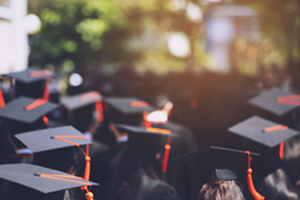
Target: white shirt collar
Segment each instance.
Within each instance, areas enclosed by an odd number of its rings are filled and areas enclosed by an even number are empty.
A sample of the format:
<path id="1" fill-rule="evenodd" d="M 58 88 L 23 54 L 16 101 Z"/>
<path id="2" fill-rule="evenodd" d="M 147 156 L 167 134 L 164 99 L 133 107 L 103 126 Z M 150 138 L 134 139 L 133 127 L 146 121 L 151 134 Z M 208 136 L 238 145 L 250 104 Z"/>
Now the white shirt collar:
<path id="1" fill-rule="evenodd" d="M 127 142 L 128 140 L 128 136 L 120 136 L 122 137 L 118 138 L 118 143 Z"/>
<path id="2" fill-rule="evenodd" d="M 84 135 L 90 140 L 92 140 L 93 136 L 90 132 L 85 132 Z"/>
<path id="3" fill-rule="evenodd" d="M 16 154 L 33 154 L 33 153 L 30 149 L 26 148 L 22 149 L 18 149 L 16 152 Z"/>

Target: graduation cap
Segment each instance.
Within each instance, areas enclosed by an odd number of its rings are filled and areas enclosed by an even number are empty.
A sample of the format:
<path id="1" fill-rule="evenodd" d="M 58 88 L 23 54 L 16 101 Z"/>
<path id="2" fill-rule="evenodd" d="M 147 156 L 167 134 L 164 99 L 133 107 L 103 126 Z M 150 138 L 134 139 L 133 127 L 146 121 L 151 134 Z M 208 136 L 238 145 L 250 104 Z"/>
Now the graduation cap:
<path id="1" fill-rule="evenodd" d="M 133 126 L 117 124 L 115 124 L 116 128 L 125 131 L 129 133 L 129 137 L 127 147 L 128 151 L 134 156 L 138 157 L 144 160 L 149 161 L 153 160 L 155 157 L 155 155 L 159 150 L 161 143 L 161 137 L 168 137 L 168 142 L 164 145 L 165 151 L 162 166 L 162 171 L 165 172 L 167 171 L 168 160 L 169 156 L 169 152 L 171 148 L 170 143 L 171 137 L 176 136 L 174 137 L 179 136 L 175 133 L 172 133 L 170 130 L 157 128 L 147 127 L 149 128 L 144 128 Z"/>
<path id="2" fill-rule="evenodd" d="M 236 165 L 240 162 L 248 160 L 248 154 L 244 151 L 239 150 L 220 147 L 211 146 L 203 149 L 192 152 L 182 156 L 175 159 L 175 161 L 182 162 L 207 165 L 214 171 L 213 175 L 209 178 L 220 180 L 236 180 L 237 176 L 236 172 L 237 168 Z M 260 154 L 254 153 L 250 153 L 251 156 L 260 156 Z"/>
<path id="3" fill-rule="evenodd" d="M 73 117 L 78 120 L 76 121 L 72 124 L 82 123 L 86 123 L 86 124 L 93 119 L 93 113 L 96 108 L 97 114 L 97 120 L 100 122 L 104 121 L 103 120 L 103 114 L 102 99 L 100 94 L 96 91 L 91 91 L 93 92 L 89 92 L 77 95 L 70 97 L 63 98 L 61 101 L 61 105 L 63 105 L 68 111 L 73 112 Z"/>
<path id="4" fill-rule="evenodd" d="M 86 164 L 86 168 L 84 176 L 84 180 L 89 180 L 90 174 L 90 158 L 88 154 L 88 150 L 89 146 L 88 145 L 92 142 L 85 136 L 73 127 L 71 126 L 63 126 L 65 127 L 51 128 L 47 129 L 28 132 L 16 135 L 15 137 L 19 140 L 25 145 L 34 153 L 40 153 L 45 152 L 54 151 L 54 153 L 49 155 L 54 158 L 60 153 L 64 154 L 65 148 L 72 147 L 78 147 L 85 156 Z M 86 153 L 79 145 L 87 145 Z M 42 159 L 47 161 L 48 158 L 44 158 L 45 156 L 41 154 Z M 55 150 L 60 150 L 62 151 L 58 152 Z"/>
<path id="5" fill-rule="evenodd" d="M 224 181 L 233 180 L 238 180 L 238 165 L 242 162 L 248 160 L 247 180 L 249 189 L 252 195 L 256 199 L 264 199 L 255 189 L 252 179 L 252 170 L 250 167 L 251 156 L 260 156 L 260 154 L 247 151 L 243 151 L 234 149 L 225 148 L 221 147 L 210 146 L 203 149 L 192 152 L 177 158 L 175 161 L 182 162 L 192 163 L 196 164 L 200 164 L 212 172 L 210 177 L 206 170 L 200 170 L 204 172 L 203 176 L 206 180 L 207 183 L 210 180 L 226 180 Z"/>
<path id="6" fill-rule="evenodd" d="M 300 95 L 296 95 L 293 93 L 289 91 L 284 91 L 277 88 L 273 88 L 273 89 L 266 91 L 262 92 L 260 95 L 249 100 L 250 104 L 255 106 L 272 113 L 278 116 L 282 116 L 286 114 L 299 107 L 300 103 Z"/>
<path id="7" fill-rule="evenodd" d="M 105 98 L 105 100 L 108 104 L 109 106 L 114 108 L 123 114 L 130 114 L 141 113 L 145 111 L 149 111 L 153 110 L 153 106 L 152 108 L 147 102 L 140 100 L 136 98 L 128 97 L 112 97 L 108 98 Z"/>
<path id="8" fill-rule="evenodd" d="M 142 120 L 142 114 L 146 111 L 150 111 L 154 110 L 154 108 L 150 106 L 147 102 L 139 100 L 140 99 L 129 97 L 109 97 L 111 98 L 106 98 L 104 99 L 107 104 L 108 104 L 109 108 L 109 116 L 110 120 L 116 123 L 126 124 L 138 126 Z"/>
<path id="9" fill-rule="evenodd" d="M 40 98 L 44 95 L 48 96 L 48 91 L 45 83 L 45 79 L 50 77 L 54 75 L 53 74 L 50 70 L 41 70 L 33 68 L 29 68 L 29 69 L 19 72 L 12 73 L 4 75 L 2 76 L 14 79 L 15 79 L 15 92 L 17 97 L 22 96 L 26 96 L 34 98 Z"/>
<path id="10" fill-rule="evenodd" d="M 31 188 L 32 189 L 40 192 L 44 194 L 47 194 L 64 190 L 68 189 L 81 187 L 86 186 L 98 185 L 99 184 L 89 181 L 87 181 L 80 177 L 75 176 L 55 170 L 43 167 L 30 164 L 7 164 L 3 165 L 0 165 L 0 178 L 5 180 L 19 184 L 27 188 Z M 14 192 L 19 192 L 18 190 Z"/>
<path id="11" fill-rule="evenodd" d="M 53 103 L 47 101 L 43 99 L 34 99 L 27 97 L 20 97 L 10 102 L 4 107 L 0 110 L 0 118 L 6 119 L 8 120 L 20 122 L 26 124 L 31 124 L 35 122 L 49 112 L 57 108 L 57 105 Z"/>
<path id="12" fill-rule="evenodd" d="M 275 123 L 257 116 L 253 116 L 233 126 L 228 129 L 229 131 L 242 137 L 253 141 L 261 145 L 269 148 L 273 148 L 281 143 L 281 142 L 293 137 L 298 134 L 298 132 L 284 125 Z"/>
<path id="13" fill-rule="evenodd" d="M 62 127 L 43 129 L 44 130 L 39 130 L 23 133 L 14 136 L 30 149 L 33 153 L 37 153 L 54 150 L 58 149 L 62 149 L 70 147 L 74 147 L 74 142 L 78 145 L 84 145 L 91 144 L 91 141 L 88 139 L 81 133 L 78 130 L 71 126 L 62 126 Z M 70 141 L 70 142 L 63 141 L 65 140 L 63 139 Z M 62 138 L 63 140 L 59 139 Z"/>
<path id="14" fill-rule="evenodd" d="M 297 136 L 298 132 L 284 125 L 275 123 L 257 116 L 253 116 L 229 128 L 229 131 L 242 137 L 248 140 L 248 148 L 260 152 L 263 156 L 255 163 L 254 168 L 258 168 L 256 180 L 258 184 L 262 181 L 264 177 L 273 172 L 282 166 L 282 161 L 284 153 L 284 141 L 292 137 Z M 252 144 L 250 141 L 253 141 Z M 262 179 L 259 181 L 257 180 Z"/>

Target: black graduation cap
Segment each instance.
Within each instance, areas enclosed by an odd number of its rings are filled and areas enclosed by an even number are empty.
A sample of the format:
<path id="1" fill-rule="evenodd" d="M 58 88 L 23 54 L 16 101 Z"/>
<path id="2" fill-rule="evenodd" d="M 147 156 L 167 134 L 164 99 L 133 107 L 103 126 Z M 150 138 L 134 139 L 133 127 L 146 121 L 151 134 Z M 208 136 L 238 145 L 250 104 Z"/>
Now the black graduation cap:
<path id="1" fill-rule="evenodd" d="M 107 102 L 109 106 L 117 110 L 121 113 L 125 115 L 140 113 L 142 113 L 145 111 L 151 111 L 155 109 L 152 107 L 146 102 L 136 98 L 128 97 L 111 97 L 109 98 L 105 98 L 106 103 Z"/>
<path id="2" fill-rule="evenodd" d="M 91 141 L 88 139 L 81 133 L 78 130 L 71 126 L 62 126 L 62 127 L 43 129 L 44 130 L 39 130 L 23 133 L 14 136 L 30 149 L 33 153 L 37 153 L 42 152 L 71 147 L 74 147 L 74 144 L 57 139 L 56 138 L 57 136 L 63 139 L 76 143 L 80 145 L 84 145 L 91 144 Z M 71 137 L 71 138 L 68 136 L 74 136 L 73 138 Z"/>
<path id="3" fill-rule="evenodd" d="M 0 178 L 5 180 L 19 184 L 25 187 L 33 189 L 45 194 L 55 192 L 72 188 L 76 188 L 84 186 L 97 185 L 99 184 L 89 181 L 87 181 L 79 177 L 74 176 L 69 174 L 39 166 L 34 165 L 30 164 L 7 164 L 3 165 L 0 165 Z"/>
<path id="4" fill-rule="evenodd" d="M 110 98 L 106 98 L 104 99 L 107 104 L 108 104 L 109 110 L 109 111 L 105 117 L 109 119 L 109 121 L 111 121 L 115 123 L 126 124 L 135 126 L 139 126 L 140 125 L 143 118 L 143 115 L 144 111 L 150 111 L 154 110 L 147 102 L 139 100 L 140 99 L 129 97 L 112 97 Z"/>
<path id="5" fill-rule="evenodd" d="M 45 83 L 45 79 L 50 77 L 54 75 L 53 74 L 52 72 L 48 70 L 41 70 L 33 68 L 29 68 L 29 69 L 19 72 L 12 73 L 4 75 L 2 76 L 14 79 L 15 79 L 15 93 L 16 97 L 22 96 L 26 96 L 34 98 L 39 98 L 43 96 L 44 95 Z"/>
<path id="6" fill-rule="evenodd" d="M 25 83 L 23 84 L 28 84 L 36 82 L 43 80 L 48 77 L 50 77 L 54 74 L 51 71 L 47 70 L 41 70 L 33 68 L 29 68 L 29 69 L 19 72 L 12 73 L 3 75 L 5 77 L 7 77 L 15 79 L 20 82 Z"/>
<path id="7" fill-rule="evenodd" d="M 161 140 L 163 136 L 178 136 L 174 133 L 173 133 L 169 130 L 157 128 L 147 128 L 147 129 L 139 127 L 126 125 L 119 124 L 115 124 L 116 128 L 117 128 L 122 131 L 129 133 L 129 137 L 128 142 L 126 147 L 129 152 L 133 155 L 141 158 L 146 160 L 148 159 L 150 160 L 154 158 L 156 153 L 158 152 L 161 145 Z"/>
<path id="8" fill-rule="evenodd" d="M 274 89 L 263 91 L 260 95 L 249 100 L 250 104 L 255 106 L 272 113 L 278 116 L 282 116 L 295 109 L 299 107 L 300 103 L 300 96 L 296 95 L 293 93 L 289 91 L 284 91 L 280 89 L 276 88 L 272 88 Z"/>
<path id="9" fill-rule="evenodd" d="M 297 131 L 280 124 L 275 123 L 257 116 L 253 116 L 229 128 L 229 131 L 242 137 L 253 141 L 260 144 L 261 145 L 270 148 L 272 148 L 280 144 L 281 142 L 286 140 L 298 134 L 298 132 Z"/>
<path id="10" fill-rule="evenodd" d="M 97 120 L 102 123 L 103 117 L 103 112 L 101 95 L 96 91 L 91 91 L 93 92 L 89 92 L 70 97 L 63 98 L 61 101 L 61 105 L 65 107 L 68 111 L 72 113 L 70 118 L 71 122 L 70 123 L 81 132 L 85 132 L 89 129 L 90 125 L 94 122 L 95 118 L 95 109 L 97 112 Z"/>
<path id="11" fill-rule="evenodd" d="M 196 164 L 200 164 L 204 166 L 213 172 L 211 176 L 205 178 L 209 180 L 211 179 L 226 180 L 234 180 L 238 179 L 237 174 L 237 165 L 243 161 L 247 161 L 249 155 L 244 151 L 233 149 L 226 148 L 220 147 L 210 146 L 203 149 L 192 152 L 177 158 L 173 161 L 192 163 Z M 251 157 L 256 156 L 260 156 L 260 154 L 250 152 Z M 208 172 L 204 170 L 206 174 Z M 246 169 L 245 172 L 246 174 Z"/>
<path id="12" fill-rule="evenodd" d="M 66 107 L 69 111 L 73 111 L 79 109 L 93 104 L 97 101 L 101 100 L 101 96 L 98 92 L 94 91 L 86 93 L 85 93 L 69 97 L 62 98 L 61 103 L 64 107 Z"/>
<path id="13" fill-rule="evenodd" d="M 42 99 L 34 99 L 27 97 L 20 97 L 10 102 L 4 107 L 0 110 L 0 118 L 6 119 L 8 120 L 20 122 L 26 124 L 31 124 L 35 122 L 39 119 L 43 117 L 43 115 L 44 115 L 57 108 L 57 105 L 55 104 Z"/>

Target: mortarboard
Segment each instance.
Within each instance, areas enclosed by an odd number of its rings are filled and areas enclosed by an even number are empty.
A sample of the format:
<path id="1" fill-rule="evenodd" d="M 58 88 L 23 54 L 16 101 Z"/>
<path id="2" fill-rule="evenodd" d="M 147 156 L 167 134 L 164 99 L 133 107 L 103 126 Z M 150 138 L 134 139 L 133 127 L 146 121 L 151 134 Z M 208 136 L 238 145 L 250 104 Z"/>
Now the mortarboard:
<path id="1" fill-rule="evenodd" d="M 104 99 L 106 103 L 107 103 L 109 108 L 109 112 L 108 115 L 110 120 L 116 123 L 132 125 L 136 126 L 140 125 L 140 124 L 143 119 L 144 110 L 145 111 L 150 111 L 154 110 L 147 102 L 139 100 L 140 99 L 129 97 L 112 97 L 110 98 L 106 98 Z"/>
<path id="2" fill-rule="evenodd" d="M 201 164 L 202 168 L 201 171 L 202 177 L 206 183 L 211 180 L 235 180 L 239 179 L 238 175 L 241 173 L 237 170 L 242 166 L 238 165 L 243 162 L 248 160 L 247 181 L 248 187 L 251 194 L 256 200 L 262 200 L 265 198 L 259 194 L 256 190 L 253 183 L 252 177 L 251 160 L 251 156 L 260 156 L 260 154 L 247 151 L 243 151 L 239 150 L 220 147 L 211 146 L 203 149 L 192 152 L 175 159 L 175 161 L 182 162 L 192 163 L 197 164 Z M 207 173 L 210 171 L 212 173 Z"/>
<path id="3" fill-rule="evenodd" d="M 25 187 L 33 189 L 45 194 L 73 188 L 81 187 L 86 186 L 97 185 L 99 184 L 84 180 L 80 177 L 78 177 L 65 173 L 55 170 L 50 169 L 43 167 L 30 164 L 7 164 L 3 165 L 0 165 L 0 178 L 5 180 L 19 184 Z"/>
<path id="4" fill-rule="evenodd" d="M 109 106 L 117 110 L 121 113 L 125 115 L 128 114 L 134 114 L 141 113 L 145 111 L 149 111 L 153 110 L 153 106 L 152 108 L 147 102 L 143 101 L 140 100 L 136 98 L 126 97 L 112 97 L 108 98 L 105 98 L 105 100 Z"/>
<path id="5" fill-rule="evenodd" d="M 95 103 L 97 101 L 101 100 L 101 97 L 99 93 L 95 91 L 91 92 L 90 92 L 77 95 L 70 97 L 62 98 L 61 103 L 64 107 L 66 107 L 69 111 L 73 111 L 77 109 L 79 109 L 83 107 L 88 106 Z"/>
<path id="6" fill-rule="evenodd" d="M 117 124 L 115 124 L 116 128 L 125 131 L 129 133 L 129 137 L 127 147 L 126 145 L 127 150 L 131 153 L 131 155 L 141 158 L 141 159 L 151 161 L 151 159 L 155 158 L 155 154 L 158 152 L 161 145 L 161 137 L 166 136 L 170 141 L 172 136 L 179 136 L 175 133 L 172 133 L 170 130 L 157 128 L 147 127 L 149 128 L 144 128 L 133 126 Z M 163 159 L 162 168 L 163 172 L 166 172 L 168 163 L 169 152 L 171 148 L 171 147 L 168 142 L 164 147 L 165 149 L 165 153 Z"/>
<path id="7" fill-rule="evenodd" d="M 278 116 L 282 116 L 295 109 L 299 107 L 300 103 L 300 95 L 296 95 L 293 93 L 289 91 L 284 91 L 277 88 L 273 88 L 273 89 L 266 91 L 263 92 L 259 95 L 258 96 L 251 99 L 249 101 L 250 104 L 255 106 L 272 113 Z"/>
<path id="8" fill-rule="evenodd" d="M 87 149 L 86 153 L 79 145 L 88 145 L 93 143 L 89 139 L 73 127 L 71 126 L 62 126 L 64 127 L 51 128 L 42 130 L 38 130 L 19 134 L 14 136 L 19 140 L 25 145 L 34 153 L 39 153 L 52 151 L 62 149 L 64 152 L 64 148 L 72 147 L 77 146 L 82 152 L 86 157 L 89 157 Z M 86 178 L 89 179 L 88 165 L 87 168 L 87 173 Z M 89 160 L 85 160 L 88 162 L 90 161 L 90 157 Z M 58 152 L 56 151 L 54 154 Z"/>
<path id="9" fill-rule="evenodd" d="M 0 118 L 2 118 L 13 121 L 20 122 L 26 124 L 31 124 L 35 122 L 49 112 L 57 108 L 57 105 L 53 103 L 47 102 L 46 100 L 42 99 L 34 99 L 26 97 L 20 97 L 10 102 L 4 107 L 0 109 Z"/>
<path id="10" fill-rule="evenodd" d="M 90 118 L 94 117 L 93 116 L 93 111 L 96 109 L 98 115 L 97 118 L 98 121 L 101 122 L 103 121 L 103 113 L 102 100 L 101 96 L 98 92 L 94 91 L 90 92 L 77 95 L 70 97 L 63 98 L 60 103 L 68 110 L 74 112 L 79 121 L 91 120 Z M 87 123 L 89 122 L 84 122 Z"/>
<path id="11" fill-rule="evenodd" d="M 36 82 L 43 80 L 48 77 L 52 76 L 53 75 L 51 71 L 47 70 L 40 70 L 32 68 L 25 70 L 24 71 L 7 74 L 3 75 L 4 77 L 8 77 L 16 80 L 25 84 L 28 84 Z"/>
<path id="12" fill-rule="evenodd" d="M 74 147 L 74 144 L 57 139 L 54 137 L 60 136 L 64 136 L 66 137 L 61 137 L 79 145 L 84 145 L 91 144 L 91 141 L 88 139 L 81 133 L 78 130 L 71 126 L 62 126 L 64 127 L 51 128 L 23 133 L 14 136 L 30 149 L 33 153 L 37 153 L 42 152 L 71 147 Z"/>
<path id="13" fill-rule="evenodd" d="M 239 150 L 220 147 L 211 146 L 203 149 L 192 152 L 175 159 L 175 161 L 206 165 L 214 172 L 212 177 L 210 177 L 211 179 L 226 180 L 236 180 L 237 176 L 236 171 L 238 167 L 234 166 L 243 161 L 247 161 L 249 155 L 244 151 Z M 260 156 L 260 154 L 254 153 L 250 153 L 251 156 Z"/>
<path id="14" fill-rule="evenodd" d="M 228 129 L 229 131 L 242 137 L 253 141 L 269 148 L 272 148 L 280 144 L 281 142 L 286 140 L 298 134 L 298 132 L 286 126 L 272 122 L 270 121 L 257 116 L 253 116 L 233 126 Z"/>
<path id="15" fill-rule="evenodd" d="M 269 174 L 273 172 L 283 166 L 282 161 L 284 154 L 284 141 L 292 137 L 297 136 L 298 132 L 284 125 L 275 123 L 257 116 L 254 116 L 241 122 L 240 123 L 229 128 L 229 131 L 242 137 L 248 139 L 249 143 L 248 142 L 247 147 L 251 150 L 255 150 L 263 155 L 255 162 L 254 167 L 256 169 L 256 175 L 255 179 L 257 185 L 260 185 L 264 178 Z"/>
<path id="16" fill-rule="evenodd" d="M 12 73 L 4 75 L 2 76 L 14 79 L 15 79 L 15 94 L 17 97 L 22 96 L 26 96 L 34 98 L 40 98 L 42 97 L 47 98 L 49 97 L 48 90 L 45 83 L 45 79 L 50 77 L 54 75 L 53 74 L 50 70 L 41 70 L 33 68 L 29 68 L 29 69 L 19 72 Z"/>

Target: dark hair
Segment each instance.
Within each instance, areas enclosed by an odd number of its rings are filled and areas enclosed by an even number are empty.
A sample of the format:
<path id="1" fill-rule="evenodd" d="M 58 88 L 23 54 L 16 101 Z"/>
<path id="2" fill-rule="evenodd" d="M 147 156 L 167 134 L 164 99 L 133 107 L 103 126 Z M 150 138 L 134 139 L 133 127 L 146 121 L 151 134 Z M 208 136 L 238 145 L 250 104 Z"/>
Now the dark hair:
<path id="1" fill-rule="evenodd" d="M 298 135 L 286 141 L 285 142 L 284 156 L 283 160 L 284 166 L 289 174 L 292 182 L 296 183 L 299 179 L 300 181 L 300 174 L 299 170 L 300 166 L 300 135 Z"/>
<path id="2" fill-rule="evenodd" d="M 75 159 L 76 161 L 75 151 L 77 147 L 67 147 L 69 148 L 58 149 L 45 152 L 37 153 L 35 154 L 34 159 L 34 163 L 41 166 L 61 171 L 66 172 L 71 166 L 75 166 Z"/>
<path id="3" fill-rule="evenodd" d="M 12 139 L 14 143 L 19 149 L 23 148 L 27 148 L 23 143 L 14 137 L 14 135 L 18 135 L 16 134 L 27 132 L 46 128 L 46 126 L 44 123 L 42 117 L 35 122 L 31 124 L 26 124 L 21 122 L 13 121 L 9 121 L 7 122 L 8 126 L 8 133 L 10 133 L 12 137 Z"/>
<path id="4" fill-rule="evenodd" d="M 207 183 L 203 185 L 199 193 L 199 200 L 233 200 L 231 199 L 238 200 L 245 200 L 244 196 L 237 180 L 227 180 L 229 181 L 223 180 L 212 180 Z"/>
<path id="5" fill-rule="evenodd" d="M 116 181 L 120 184 L 117 195 L 116 199 L 121 200 L 138 200 L 142 199 L 142 196 L 144 191 L 143 178 L 145 175 L 152 179 L 157 180 L 159 179 L 153 167 L 157 161 L 153 159 L 152 161 L 145 159 L 138 158 L 135 156 L 133 156 L 125 149 L 120 158 L 116 172 L 115 177 Z"/>
<path id="6" fill-rule="evenodd" d="M 275 200 L 299 200 L 299 196 L 298 191 L 293 185 L 286 173 L 283 169 L 279 168 L 274 172 L 268 175 L 264 180 L 259 190 L 260 191 L 262 195 L 266 197 L 266 199 Z"/>

